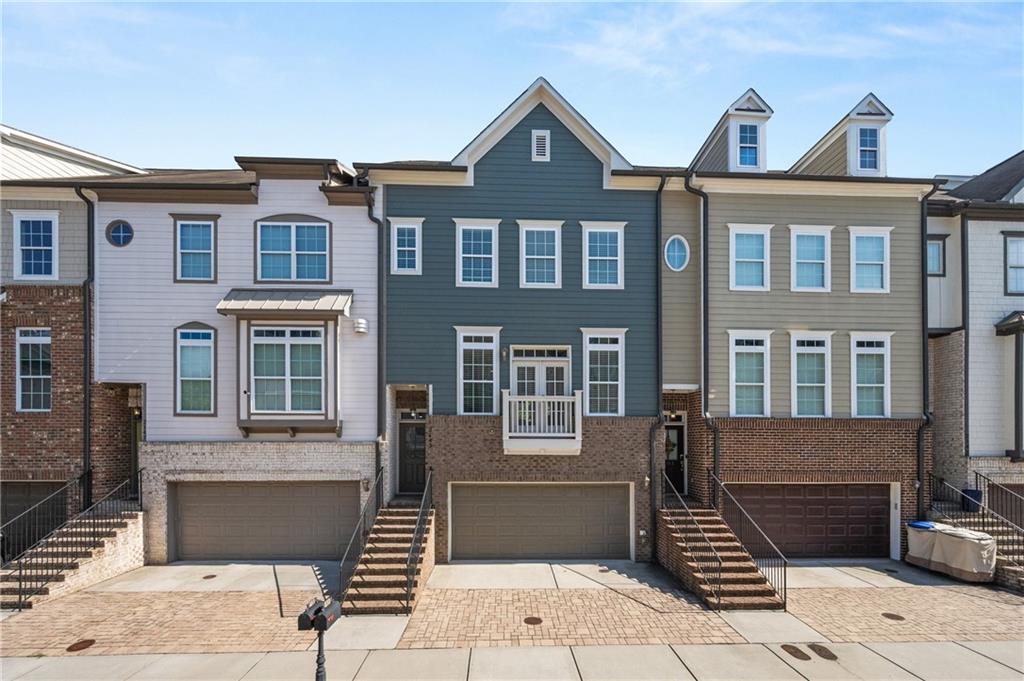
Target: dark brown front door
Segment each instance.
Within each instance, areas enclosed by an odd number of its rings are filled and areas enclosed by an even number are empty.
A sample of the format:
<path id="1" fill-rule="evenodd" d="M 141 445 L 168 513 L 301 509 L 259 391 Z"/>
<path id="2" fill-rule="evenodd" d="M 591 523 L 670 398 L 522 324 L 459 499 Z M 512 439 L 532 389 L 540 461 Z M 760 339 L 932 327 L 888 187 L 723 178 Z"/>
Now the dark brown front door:
<path id="1" fill-rule="evenodd" d="M 680 425 L 667 425 L 666 430 L 665 455 L 665 470 L 667 477 L 678 494 L 685 496 L 688 492 L 686 476 L 685 453 L 685 427 Z"/>
<path id="2" fill-rule="evenodd" d="M 425 456 L 426 452 L 425 437 L 425 425 L 422 421 L 414 422 L 404 422 L 399 423 L 399 469 L 398 492 L 404 494 L 420 494 L 424 491 L 425 479 Z"/>

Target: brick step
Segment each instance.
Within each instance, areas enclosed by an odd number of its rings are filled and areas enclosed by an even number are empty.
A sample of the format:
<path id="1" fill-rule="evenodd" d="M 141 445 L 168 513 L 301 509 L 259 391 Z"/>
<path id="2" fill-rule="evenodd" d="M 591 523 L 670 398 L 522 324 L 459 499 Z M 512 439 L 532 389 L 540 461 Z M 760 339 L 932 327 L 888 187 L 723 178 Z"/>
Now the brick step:
<path id="1" fill-rule="evenodd" d="M 30 587 L 21 588 L 17 587 L 2 587 L 0 590 L 0 595 L 7 596 L 16 596 L 23 593 L 35 595 L 48 595 L 49 591 L 48 587 L 42 587 L 38 588 Z"/>
<path id="2" fill-rule="evenodd" d="M 53 538 L 61 538 L 65 537 L 74 538 L 85 536 L 92 538 L 110 538 L 114 537 L 118 534 L 115 529 L 101 532 L 87 527 L 69 527 L 58 531 L 53 534 Z"/>
<path id="3" fill-rule="evenodd" d="M 7 583 L 15 583 L 19 582 L 19 575 L 17 570 L 0 573 L 0 582 Z M 65 576 L 62 572 L 51 577 L 48 581 L 55 582 L 61 582 L 65 581 Z M 26 577 L 30 577 L 35 571 L 31 573 L 27 572 L 25 573 Z"/>
<path id="4" fill-rule="evenodd" d="M 730 531 L 722 529 L 705 530 L 702 527 L 701 531 L 694 529 L 682 529 L 672 534 L 673 537 L 682 538 L 688 541 L 699 541 L 703 542 L 705 539 L 713 543 L 717 541 L 733 542 L 737 541 L 735 534 Z"/>
<path id="5" fill-rule="evenodd" d="M 411 542 L 413 537 L 413 533 L 411 529 L 408 533 L 401 533 L 401 534 L 390 532 L 379 533 L 373 532 L 367 537 L 367 543 L 381 542 L 386 543 L 398 543 L 403 542 L 407 544 Z"/>
<path id="6" fill-rule="evenodd" d="M 75 561 L 35 561 L 26 564 L 24 572 L 26 576 L 43 572 L 53 572 L 63 570 L 73 570 L 79 568 L 79 562 Z M 18 570 L 15 568 L 5 574 L 15 576 L 14 580 L 10 580 L 5 577 L 0 577 L 0 581 L 17 581 Z"/>
<path id="7" fill-rule="evenodd" d="M 93 556 L 92 551 L 81 549 L 68 550 L 43 548 L 44 549 L 35 549 L 25 554 L 24 559 L 37 560 L 41 558 L 50 558 L 61 559 L 88 558 Z"/>
<path id="8" fill-rule="evenodd" d="M 346 601 L 356 602 L 369 601 L 404 600 L 405 596 L 405 586 L 404 584 L 399 587 L 370 587 L 357 585 L 353 585 L 346 594 Z"/>
<path id="9" fill-rule="evenodd" d="M 359 586 L 368 587 L 397 587 L 405 589 L 407 583 L 407 579 L 403 569 L 401 575 L 357 574 L 352 578 L 351 587 Z M 414 589 L 419 583 L 419 579 L 414 578 L 413 583 Z"/>
<path id="10" fill-rule="evenodd" d="M 775 596 L 775 590 L 769 585 L 765 583 L 761 585 L 750 585 L 722 584 L 721 589 L 722 598 L 731 597 L 763 597 L 770 598 Z M 708 584 L 701 584 L 697 586 L 702 596 L 709 597 L 714 593 L 714 589 Z"/>
<path id="11" fill-rule="evenodd" d="M 377 515 L 377 519 L 390 518 L 406 519 L 410 518 L 414 519 L 418 517 L 419 513 L 419 508 L 386 508 L 380 510 Z"/>
<path id="12" fill-rule="evenodd" d="M 74 537 L 58 536 L 48 539 L 45 546 L 35 550 L 46 550 L 50 548 L 63 547 L 71 547 L 88 549 L 95 548 L 100 548 L 105 545 L 105 541 L 101 539 L 94 540 L 78 539 Z"/>
<path id="13" fill-rule="evenodd" d="M 753 563 L 750 555 L 746 551 L 726 550 L 720 550 L 716 548 L 718 556 L 724 563 Z M 694 556 L 694 559 L 701 563 L 718 564 L 713 558 L 706 558 L 702 556 Z"/>
<path id="14" fill-rule="evenodd" d="M 406 575 L 406 567 L 403 560 L 403 564 L 398 564 L 378 563 L 374 564 L 368 563 L 359 563 L 354 574 L 357 576 L 372 575 L 387 575 L 389 576 Z M 420 569 L 418 565 L 415 568 L 416 574 L 420 574 Z"/>
<path id="15" fill-rule="evenodd" d="M 0 600 L 0 609 L 9 610 L 16 610 L 19 606 L 18 601 L 16 600 Z M 26 601 L 20 605 L 22 609 L 32 609 L 32 601 Z"/>
<path id="16" fill-rule="evenodd" d="M 724 552 L 742 552 L 743 548 L 742 544 L 734 537 L 722 539 L 712 539 L 707 542 L 695 535 L 689 538 L 683 538 L 683 544 L 692 547 L 692 551 L 707 551 L 708 543 L 716 551 L 720 554 Z"/>
<path id="17" fill-rule="evenodd" d="M 723 596 L 721 600 L 721 608 L 724 610 L 781 610 L 785 608 L 782 601 L 778 596 L 771 597 L 749 596 Z"/>
<path id="18" fill-rule="evenodd" d="M 723 584 L 737 585 L 742 584 L 750 585 L 755 584 L 767 584 L 765 577 L 759 572 L 727 572 L 723 571 L 721 574 L 721 580 Z M 714 571 L 706 573 L 697 573 L 696 575 L 698 582 L 704 582 L 706 577 L 713 580 L 718 578 L 718 573 Z"/>
<path id="19" fill-rule="evenodd" d="M 342 605 L 342 614 L 347 615 L 375 615 L 386 614 L 401 615 L 408 614 L 405 604 L 404 597 L 402 600 L 380 601 L 369 601 L 353 602 L 346 600 Z M 410 608 L 414 605 L 410 600 Z"/>
<path id="20" fill-rule="evenodd" d="M 415 532 L 416 520 L 412 519 L 407 522 L 399 519 L 387 519 L 383 520 L 377 520 L 372 527 L 371 532 Z"/>

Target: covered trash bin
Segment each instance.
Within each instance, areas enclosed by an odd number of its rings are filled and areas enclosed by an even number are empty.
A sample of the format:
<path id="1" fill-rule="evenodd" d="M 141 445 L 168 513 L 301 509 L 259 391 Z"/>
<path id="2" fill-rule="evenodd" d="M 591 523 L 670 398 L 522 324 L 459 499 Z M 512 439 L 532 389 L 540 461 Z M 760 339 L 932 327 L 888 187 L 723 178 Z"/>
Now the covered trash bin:
<path id="1" fill-rule="evenodd" d="M 983 498 L 983 490 L 966 489 L 960 490 L 964 496 L 961 499 L 961 506 L 963 511 L 968 512 L 979 512 Z"/>
<path id="2" fill-rule="evenodd" d="M 996 565 L 996 541 L 988 534 L 940 523 L 912 522 L 907 525 L 908 541 L 908 552 L 905 559 L 908 563 L 946 574 L 968 582 L 992 582 Z"/>

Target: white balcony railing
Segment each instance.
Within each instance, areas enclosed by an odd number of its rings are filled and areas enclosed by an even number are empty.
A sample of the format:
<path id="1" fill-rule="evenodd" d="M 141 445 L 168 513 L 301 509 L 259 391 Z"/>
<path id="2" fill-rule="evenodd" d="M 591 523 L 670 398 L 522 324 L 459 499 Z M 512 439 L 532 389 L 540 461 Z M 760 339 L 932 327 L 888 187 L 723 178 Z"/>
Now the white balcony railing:
<path id="1" fill-rule="evenodd" d="M 576 391 L 570 396 L 512 396 L 509 390 L 502 390 L 502 410 L 503 436 L 506 451 L 511 453 L 515 450 L 537 452 L 578 454 L 582 437 L 582 391 Z"/>

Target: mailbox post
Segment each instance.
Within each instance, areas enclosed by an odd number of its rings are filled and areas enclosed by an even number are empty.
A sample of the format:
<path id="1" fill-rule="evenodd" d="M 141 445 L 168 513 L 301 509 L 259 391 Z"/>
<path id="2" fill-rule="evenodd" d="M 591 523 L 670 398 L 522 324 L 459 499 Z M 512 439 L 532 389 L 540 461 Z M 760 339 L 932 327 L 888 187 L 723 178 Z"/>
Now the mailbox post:
<path id="1" fill-rule="evenodd" d="M 316 665 L 315 681 L 326 681 L 325 658 L 323 638 L 324 632 L 331 627 L 341 614 L 341 603 L 331 598 L 327 602 L 315 599 L 308 604 L 303 612 L 298 617 L 298 630 L 303 631 L 313 630 L 317 631 L 318 647 L 318 652 L 316 660 Z"/>

